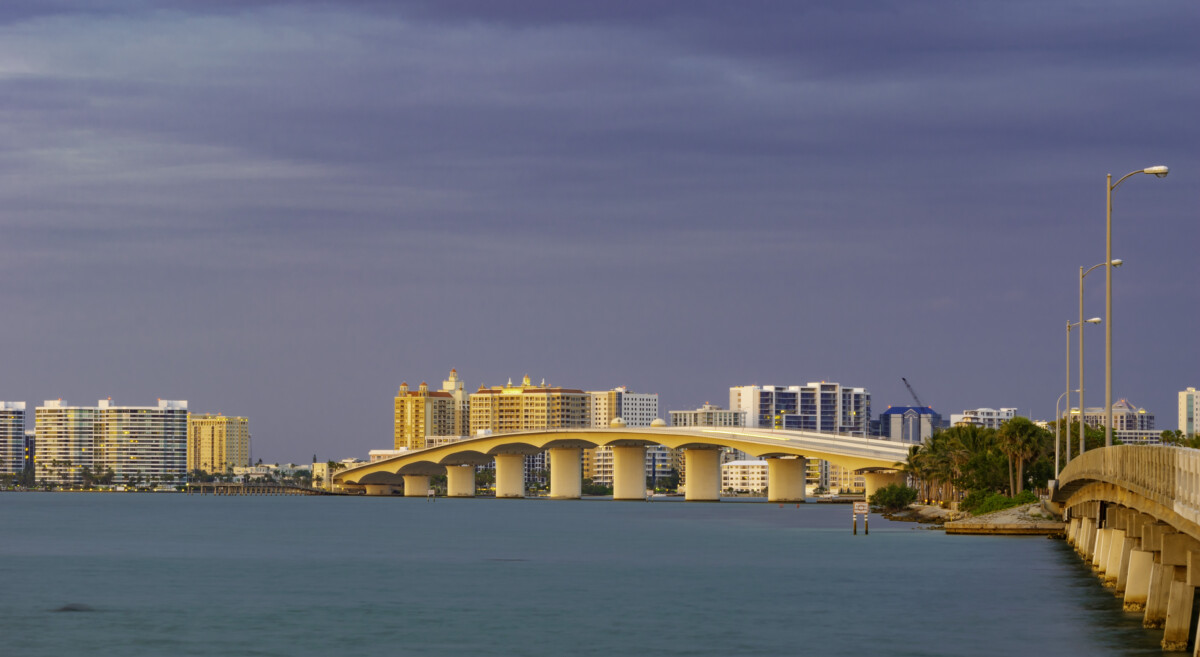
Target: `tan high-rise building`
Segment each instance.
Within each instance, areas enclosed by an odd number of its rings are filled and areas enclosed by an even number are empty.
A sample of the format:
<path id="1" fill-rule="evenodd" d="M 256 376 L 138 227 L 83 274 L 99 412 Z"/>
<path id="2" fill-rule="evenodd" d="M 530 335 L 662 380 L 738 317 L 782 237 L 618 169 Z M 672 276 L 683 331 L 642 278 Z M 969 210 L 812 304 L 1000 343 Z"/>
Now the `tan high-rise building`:
<path id="1" fill-rule="evenodd" d="M 229 468 L 247 466 L 251 461 L 251 437 L 248 426 L 248 419 L 244 417 L 228 417 L 218 414 L 193 414 L 188 416 L 187 437 L 187 469 L 189 473 L 196 470 L 202 470 L 209 473 L 223 473 Z"/>
<path id="2" fill-rule="evenodd" d="M 460 435 L 463 415 L 459 402 L 450 391 L 429 391 L 427 383 L 422 382 L 416 391 L 410 390 L 407 383 L 402 383 L 394 400 L 394 449 L 423 449 L 428 446 L 427 437 L 434 436 Z M 452 380 L 456 379 L 456 373 L 451 371 Z"/>
<path id="3" fill-rule="evenodd" d="M 469 400 L 471 433 L 476 434 L 481 431 L 491 431 L 497 433 L 550 428 L 585 428 L 591 426 L 589 395 L 582 390 L 531 384 L 530 378 L 525 376 L 521 385 L 513 385 L 510 380 L 507 385 L 488 388 L 481 386 L 477 392 L 471 394 Z"/>

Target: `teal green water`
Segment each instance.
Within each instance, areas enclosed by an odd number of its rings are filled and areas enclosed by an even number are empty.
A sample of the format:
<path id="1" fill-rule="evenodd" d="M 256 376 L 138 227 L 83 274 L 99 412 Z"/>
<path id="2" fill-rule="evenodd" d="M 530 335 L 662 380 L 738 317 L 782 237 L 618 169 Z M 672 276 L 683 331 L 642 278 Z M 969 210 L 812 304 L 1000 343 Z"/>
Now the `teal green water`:
<path id="1" fill-rule="evenodd" d="M 0 653 L 14 656 L 67 655 L 607 655 L 1161 655 L 1157 633 L 1140 629 L 1140 617 L 1122 613 L 1116 599 L 1102 588 L 1063 542 L 1040 538 L 958 537 L 872 517 L 870 536 L 852 534 L 847 506 L 652 502 L 296 497 L 226 497 L 138 494 L 0 493 Z M 67 605 L 87 605 L 91 612 L 55 611 Z"/>

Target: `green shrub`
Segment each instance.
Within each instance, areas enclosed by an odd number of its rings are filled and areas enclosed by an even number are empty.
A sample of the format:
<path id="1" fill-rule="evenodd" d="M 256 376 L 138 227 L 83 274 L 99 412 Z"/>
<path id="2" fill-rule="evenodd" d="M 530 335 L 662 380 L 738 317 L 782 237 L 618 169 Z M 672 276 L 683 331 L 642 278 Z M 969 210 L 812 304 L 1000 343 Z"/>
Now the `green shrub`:
<path id="1" fill-rule="evenodd" d="M 1030 490 L 1027 489 L 1020 492 L 1014 499 L 1018 505 L 1035 503 L 1039 501 L 1039 498 Z"/>
<path id="2" fill-rule="evenodd" d="M 992 491 L 984 490 L 974 490 L 969 492 L 967 496 L 959 503 L 959 509 L 968 512 L 972 512 L 980 505 L 985 502 L 988 498 L 994 494 Z"/>
<path id="3" fill-rule="evenodd" d="M 871 504 L 889 511 L 897 511 L 906 508 L 916 500 L 918 494 L 916 490 L 903 485 L 893 484 L 877 490 L 868 500 Z"/>

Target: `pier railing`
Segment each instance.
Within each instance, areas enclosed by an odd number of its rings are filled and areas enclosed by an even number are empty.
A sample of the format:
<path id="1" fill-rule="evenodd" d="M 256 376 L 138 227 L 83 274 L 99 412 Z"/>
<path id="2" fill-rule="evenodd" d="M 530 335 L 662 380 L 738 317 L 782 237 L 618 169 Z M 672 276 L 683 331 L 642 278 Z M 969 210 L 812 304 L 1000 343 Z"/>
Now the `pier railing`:
<path id="1" fill-rule="evenodd" d="M 1200 524 L 1200 450 L 1182 447 L 1149 445 L 1117 445 L 1091 450 L 1069 462 L 1060 474 L 1060 495 L 1055 496 L 1065 501 L 1065 496 L 1090 482 L 1104 482 L 1123 488 L 1171 509 L 1176 513 L 1196 524 Z"/>

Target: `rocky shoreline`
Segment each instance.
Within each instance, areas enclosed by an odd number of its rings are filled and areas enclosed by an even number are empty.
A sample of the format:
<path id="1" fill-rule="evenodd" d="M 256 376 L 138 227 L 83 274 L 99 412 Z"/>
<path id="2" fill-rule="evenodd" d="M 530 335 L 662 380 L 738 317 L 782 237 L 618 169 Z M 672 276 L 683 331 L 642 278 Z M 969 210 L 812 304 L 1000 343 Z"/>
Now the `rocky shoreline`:
<path id="1" fill-rule="evenodd" d="M 1065 533 L 1065 525 L 1060 519 L 1044 509 L 1040 502 L 1010 508 L 992 513 L 945 523 L 946 534 L 1033 535 L 1056 535 Z"/>

